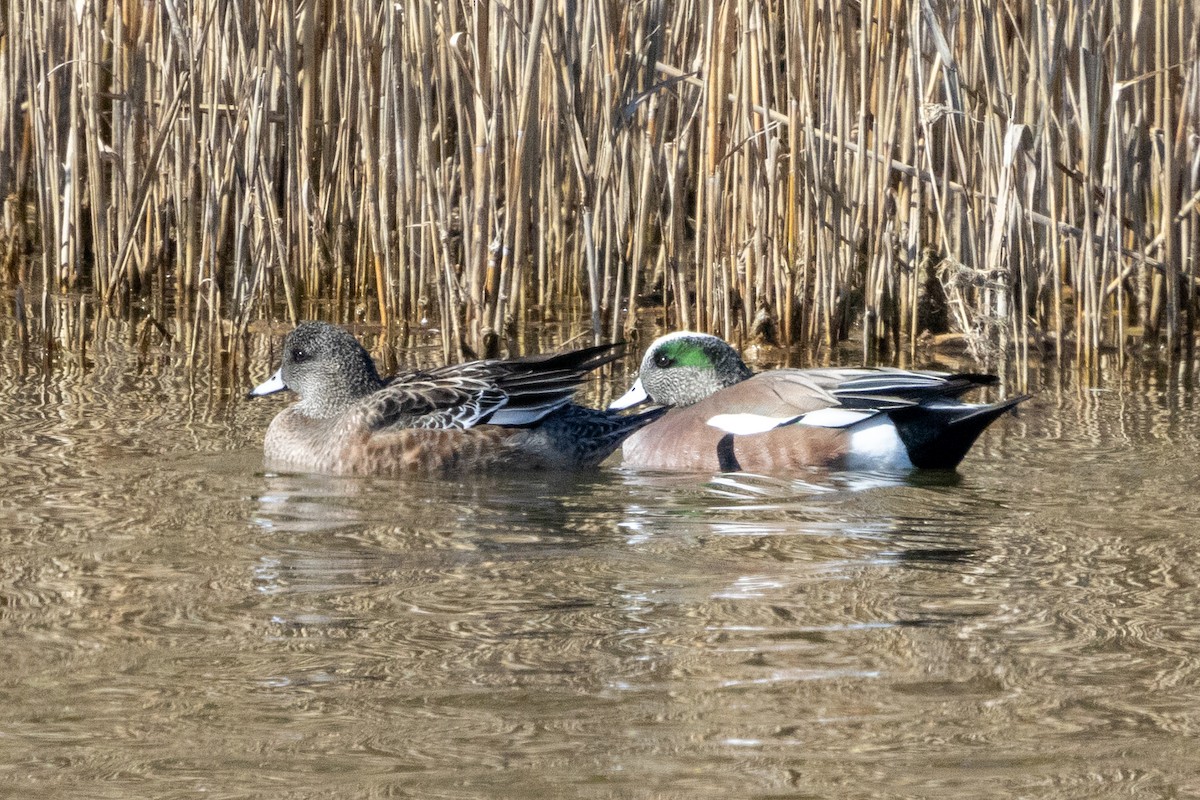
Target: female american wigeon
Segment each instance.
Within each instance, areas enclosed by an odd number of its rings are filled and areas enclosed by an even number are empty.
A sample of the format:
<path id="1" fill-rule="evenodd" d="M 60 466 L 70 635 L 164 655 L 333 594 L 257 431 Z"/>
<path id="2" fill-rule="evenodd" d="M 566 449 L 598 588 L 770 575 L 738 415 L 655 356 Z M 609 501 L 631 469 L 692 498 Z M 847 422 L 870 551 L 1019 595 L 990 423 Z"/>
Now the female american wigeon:
<path id="1" fill-rule="evenodd" d="M 279 413 L 270 424 L 264 442 L 265 460 L 270 468 L 332 473 L 386 475 L 415 471 L 434 472 L 498 469 L 568 468 L 594 466 L 615 450 L 627 435 L 659 417 L 665 409 L 630 415 L 578 406 L 570 401 L 587 372 L 617 357 L 610 344 L 560 354 L 474 362 L 399 375 L 388 381 L 381 379 L 370 356 L 349 332 L 325 323 L 307 322 L 290 331 L 283 343 L 282 367 L 269 379 L 248 393 L 260 397 L 290 388 L 300 399 Z"/>
<path id="2" fill-rule="evenodd" d="M 675 406 L 668 414 L 630 436 L 623 445 L 624 464 L 638 467 L 675 470 L 775 472 L 813 466 L 852 469 L 956 468 L 981 432 L 998 416 L 1028 398 L 1022 395 L 992 404 L 966 404 L 956 399 L 969 389 L 997 383 L 996 376 L 872 368 L 832 369 L 780 369 L 754 374 L 730 345 L 714 336 L 679 331 L 657 339 L 644 356 L 636 383 L 609 409 L 627 408 L 646 400 Z"/>

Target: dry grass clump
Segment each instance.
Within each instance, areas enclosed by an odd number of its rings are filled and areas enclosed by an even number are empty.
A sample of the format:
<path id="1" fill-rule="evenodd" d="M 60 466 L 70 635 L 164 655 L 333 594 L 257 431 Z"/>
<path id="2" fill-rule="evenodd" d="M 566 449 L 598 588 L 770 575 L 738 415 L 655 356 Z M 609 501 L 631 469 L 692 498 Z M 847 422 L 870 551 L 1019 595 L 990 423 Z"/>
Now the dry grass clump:
<path id="1" fill-rule="evenodd" d="M 618 336 L 651 312 L 666 326 L 706 329 L 735 339 L 758 333 L 818 349 L 858 335 L 866 355 L 913 353 L 922 334 L 960 330 L 977 352 L 1078 354 L 1085 364 L 1133 340 L 1192 346 L 1200 234 L 1200 69 L 1198 0 L 1029 3 L 767 0 L 432 2 L 165 0 L 161 3 L 11 0 L 0 19 L 0 253 L 7 285 L 93 297 L 100 313 L 187 319 L 236 338 L 255 319 L 322 317 L 441 327 L 444 351 L 488 352 L 528 322 L 582 314 L 598 336 Z"/>

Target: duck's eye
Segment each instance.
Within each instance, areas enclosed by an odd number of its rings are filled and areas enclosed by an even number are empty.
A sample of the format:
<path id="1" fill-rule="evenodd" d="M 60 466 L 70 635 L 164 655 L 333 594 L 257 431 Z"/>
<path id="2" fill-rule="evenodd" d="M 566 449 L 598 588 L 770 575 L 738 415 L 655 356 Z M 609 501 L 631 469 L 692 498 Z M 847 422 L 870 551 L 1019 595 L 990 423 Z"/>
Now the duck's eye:
<path id="1" fill-rule="evenodd" d="M 295 363 L 300 363 L 308 360 L 310 356 L 309 352 L 302 348 L 297 347 L 292 349 L 290 354 L 291 360 Z"/>
<path id="2" fill-rule="evenodd" d="M 660 353 L 655 356 L 654 362 L 657 367 L 664 368 L 671 366 L 673 362 L 672 358 L 668 355 L 664 353 Z"/>

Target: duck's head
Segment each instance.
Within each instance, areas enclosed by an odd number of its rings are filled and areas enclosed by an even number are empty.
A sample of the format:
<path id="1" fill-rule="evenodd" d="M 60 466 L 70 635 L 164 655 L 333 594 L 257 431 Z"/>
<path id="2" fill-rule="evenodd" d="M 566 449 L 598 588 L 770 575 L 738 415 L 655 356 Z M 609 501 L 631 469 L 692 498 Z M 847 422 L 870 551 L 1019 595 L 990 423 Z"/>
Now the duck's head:
<path id="1" fill-rule="evenodd" d="M 640 366 L 637 380 L 625 395 L 610 404 L 611 409 L 627 408 L 647 400 L 666 405 L 687 406 L 702 400 L 719 390 L 749 378 L 752 374 L 735 349 L 721 339 L 711 335 L 684 331 L 669 334 L 655 340 L 647 351 Z"/>
<path id="2" fill-rule="evenodd" d="M 384 385 L 369 354 L 350 333 L 339 327 L 321 322 L 305 322 L 291 331 L 284 340 L 281 367 L 273 376 L 252 390 L 248 396 L 264 396 L 287 389 L 299 394 L 305 414 L 319 417 L 334 416 L 358 400 L 376 391 Z"/>

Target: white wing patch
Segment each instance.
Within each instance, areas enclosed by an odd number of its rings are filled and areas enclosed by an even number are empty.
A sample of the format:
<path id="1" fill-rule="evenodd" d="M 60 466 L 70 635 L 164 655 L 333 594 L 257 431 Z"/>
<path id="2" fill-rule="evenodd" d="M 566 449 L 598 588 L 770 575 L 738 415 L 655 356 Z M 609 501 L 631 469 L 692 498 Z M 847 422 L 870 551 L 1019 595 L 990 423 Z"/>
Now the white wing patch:
<path id="1" fill-rule="evenodd" d="M 707 424 L 734 435 L 750 435 L 767 432 L 786 425 L 797 424 L 811 427 L 834 428 L 848 428 L 878 415 L 878 411 L 848 409 L 837 407 L 831 407 L 800 415 L 785 417 L 779 417 L 750 413 L 731 413 L 715 415 L 707 420 Z"/>
<path id="2" fill-rule="evenodd" d="M 734 435 L 750 435 L 763 433 L 791 424 L 820 428 L 847 429 L 850 436 L 846 467 L 853 470 L 868 469 L 911 469 L 913 465 L 895 425 L 887 415 L 873 410 L 861 410 L 832 407 L 797 416 L 784 418 L 748 413 L 718 414 L 707 420 L 708 425 Z"/>
<path id="3" fill-rule="evenodd" d="M 879 412 L 875 410 L 850 409 L 839 407 L 830 407 L 807 413 L 798 419 L 798 424 L 814 427 L 835 428 L 844 428 L 852 426 L 876 416 Z"/>
<path id="4" fill-rule="evenodd" d="M 708 425 L 735 435 L 749 435 L 766 432 L 797 421 L 800 417 L 791 417 L 781 418 L 749 413 L 729 413 L 715 415 L 706 421 Z"/>

